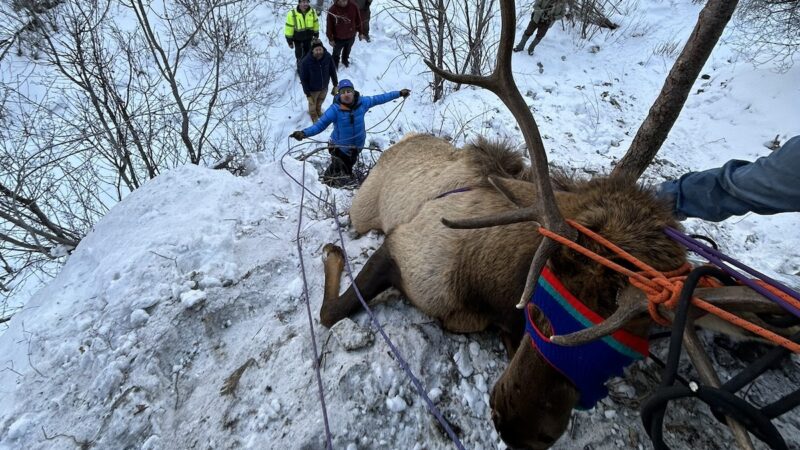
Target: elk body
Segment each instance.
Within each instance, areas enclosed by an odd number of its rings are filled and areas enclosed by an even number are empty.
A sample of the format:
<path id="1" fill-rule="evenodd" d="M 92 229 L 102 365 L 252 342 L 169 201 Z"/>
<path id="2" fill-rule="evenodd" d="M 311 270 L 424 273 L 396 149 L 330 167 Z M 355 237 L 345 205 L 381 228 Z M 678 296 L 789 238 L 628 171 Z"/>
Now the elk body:
<path id="1" fill-rule="evenodd" d="M 476 229 L 451 229 L 442 224 L 442 218 L 457 219 L 501 213 L 538 202 L 532 178 L 519 155 L 502 146 L 481 141 L 459 150 L 440 138 L 420 135 L 405 138 L 383 154 L 354 199 L 350 214 L 353 226 L 360 234 L 374 228 L 387 234 L 382 245 L 368 260 L 354 281 L 367 302 L 389 287 L 397 288 L 419 309 L 438 320 L 446 330 L 463 333 L 480 331 L 492 326 L 498 328 L 513 358 L 491 392 L 492 419 L 503 440 L 513 448 L 548 448 L 560 437 L 580 396 L 574 385 L 541 357 L 524 333 L 524 314 L 515 305 L 525 289 L 528 267 L 542 239 L 536 223 L 528 222 Z M 605 237 L 658 270 L 671 270 L 685 263 L 685 251 L 661 232 L 665 226 L 677 226 L 668 206 L 658 201 L 651 192 L 628 182 L 605 178 L 583 181 L 569 181 L 560 177 L 548 181 L 553 187 L 559 212 Z M 616 310 L 616 296 L 628 285 L 624 277 L 564 248 L 549 256 L 548 266 L 569 291 L 604 318 Z M 338 294 L 342 263 L 340 250 L 330 244 L 325 248 L 326 288 L 320 315 L 322 324 L 329 327 L 361 308 L 352 285 L 340 298 Z M 648 319 L 636 318 L 625 329 L 640 336 L 646 334 Z M 549 330 L 548 321 L 533 308 L 532 316 L 541 330 Z M 579 236 L 578 242 L 595 251 L 615 259 L 599 246 Z M 501 180 L 506 190 L 504 195 L 489 182 L 488 175 Z"/>

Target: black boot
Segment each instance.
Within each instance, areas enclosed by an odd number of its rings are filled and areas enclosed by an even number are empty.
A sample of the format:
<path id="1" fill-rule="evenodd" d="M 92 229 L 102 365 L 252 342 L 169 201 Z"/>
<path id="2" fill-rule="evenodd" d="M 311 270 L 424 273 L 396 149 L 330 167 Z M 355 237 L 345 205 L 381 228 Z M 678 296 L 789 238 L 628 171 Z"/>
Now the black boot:
<path id="1" fill-rule="evenodd" d="M 519 43 L 513 49 L 514 52 L 519 52 L 523 50 L 525 46 L 526 43 L 531 36 L 530 34 L 523 34 Z"/>
<path id="2" fill-rule="evenodd" d="M 542 38 L 537 36 L 534 40 L 530 45 L 527 50 L 529 55 L 532 55 L 534 52 L 534 50 L 537 45 L 542 39 Z"/>

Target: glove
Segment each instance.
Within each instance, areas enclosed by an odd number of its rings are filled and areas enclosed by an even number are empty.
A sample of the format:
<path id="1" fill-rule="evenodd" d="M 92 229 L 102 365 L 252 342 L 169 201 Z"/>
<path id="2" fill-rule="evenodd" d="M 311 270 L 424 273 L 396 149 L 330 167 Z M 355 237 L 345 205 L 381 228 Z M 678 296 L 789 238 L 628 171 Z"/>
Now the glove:
<path id="1" fill-rule="evenodd" d="M 338 87 L 336 86 L 334 86 L 332 90 L 331 95 L 334 96 L 338 95 L 339 91 Z"/>
<path id="2" fill-rule="evenodd" d="M 408 89 L 401 89 L 400 92 L 400 96 L 404 98 L 406 98 L 410 95 L 411 91 Z"/>
<path id="3" fill-rule="evenodd" d="M 300 141 L 306 137 L 303 131 L 297 131 L 293 132 L 290 136 L 298 141 Z"/>
<path id="4" fill-rule="evenodd" d="M 358 36 L 358 38 L 360 41 L 365 39 L 365 37 L 363 33 L 359 33 Z"/>
<path id="5" fill-rule="evenodd" d="M 289 48 L 293 48 L 292 49 L 294 48 L 294 44 L 293 42 L 289 42 L 288 44 Z"/>

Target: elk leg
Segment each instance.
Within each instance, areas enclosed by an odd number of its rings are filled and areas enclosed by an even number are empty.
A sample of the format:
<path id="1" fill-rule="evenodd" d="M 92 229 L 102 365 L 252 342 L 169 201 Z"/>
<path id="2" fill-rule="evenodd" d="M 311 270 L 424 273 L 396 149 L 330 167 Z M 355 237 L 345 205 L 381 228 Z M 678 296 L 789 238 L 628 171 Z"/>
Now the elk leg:
<path id="1" fill-rule="evenodd" d="M 397 279 L 398 267 L 383 244 L 376 252 L 371 255 L 362 269 L 355 278 L 355 283 L 364 300 L 368 303 L 385 290 L 393 286 L 393 281 Z M 320 318 L 322 325 L 329 327 L 358 310 L 362 306 L 352 284 L 344 294 L 338 297 L 332 296 L 327 290 L 320 313 Z M 328 275 L 326 270 L 326 286 Z"/>

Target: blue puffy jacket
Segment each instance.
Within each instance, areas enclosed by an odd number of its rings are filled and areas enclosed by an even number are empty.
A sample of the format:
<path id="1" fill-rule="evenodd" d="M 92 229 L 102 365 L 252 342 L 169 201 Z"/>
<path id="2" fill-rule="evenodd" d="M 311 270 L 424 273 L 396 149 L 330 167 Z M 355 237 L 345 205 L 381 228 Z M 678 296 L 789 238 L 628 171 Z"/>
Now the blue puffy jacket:
<path id="1" fill-rule="evenodd" d="M 733 215 L 741 215 L 751 212 L 768 215 L 784 212 L 800 212 L 800 136 L 795 136 L 789 140 L 779 149 L 753 162 L 731 160 L 719 168 L 685 174 L 680 179 L 662 183 L 659 187 L 659 196 L 671 200 L 676 215 L 680 217 L 694 217 L 712 221 L 721 221 Z"/>
<path id="2" fill-rule="evenodd" d="M 343 152 L 350 156 L 352 150 L 360 151 L 364 146 L 366 139 L 366 130 L 364 118 L 366 113 L 371 107 L 389 102 L 400 97 L 400 91 L 393 91 L 374 96 L 362 96 L 356 91 L 351 107 L 341 104 L 339 94 L 335 97 L 334 102 L 313 125 L 303 130 L 304 135 L 308 137 L 321 133 L 333 122 L 334 128 L 330 136 L 329 141 Z"/>

